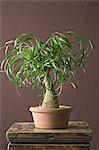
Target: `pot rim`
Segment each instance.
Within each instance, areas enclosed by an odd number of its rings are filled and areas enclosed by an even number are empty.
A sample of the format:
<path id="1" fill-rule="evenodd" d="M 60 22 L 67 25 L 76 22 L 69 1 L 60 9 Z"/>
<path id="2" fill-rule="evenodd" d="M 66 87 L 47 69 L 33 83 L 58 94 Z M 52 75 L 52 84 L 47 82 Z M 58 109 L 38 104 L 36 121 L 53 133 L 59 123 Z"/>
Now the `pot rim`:
<path id="1" fill-rule="evenodd" d="M 39 112 L 37 113 L 41 112 L 45 112 L 45 113 L 49 112 L 53 112 L 66 111 L 72 111 L 73 109 L 71 106 L 67 105 L 59 105 L 59 108 L 46 108 L 41 106 L 31 107 L 29 109 L 30 112 Z"/>

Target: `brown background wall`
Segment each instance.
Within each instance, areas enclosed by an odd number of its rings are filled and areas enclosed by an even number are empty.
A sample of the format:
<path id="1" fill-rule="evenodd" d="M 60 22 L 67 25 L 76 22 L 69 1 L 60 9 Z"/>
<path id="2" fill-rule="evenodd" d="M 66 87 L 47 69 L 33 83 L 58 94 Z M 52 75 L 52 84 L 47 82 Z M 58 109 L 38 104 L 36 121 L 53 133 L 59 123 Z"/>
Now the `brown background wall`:
<path id="1" fill-rule="evenodd" d="M 38 1 L 37 2 L 29 1 L 22 1 L 2 1 L 0 10 L 1 18 L 1 28 L 0 26 L 1 34 L 1 38 L 0 42 L 2 43 L 13 38 L 20 33 L 29 32 L 33 33 L 37 35 L 43 39 L 46 39 L 51 32 L 55 31 L 59 31 L 63 33 L 68 30 L 73 30 L 83 35 L 92 41 L 93 41 L 95 49 L 94 48 L 93 56 L 89 58 L 87 68 L 87 73 L 85 77 L 80 81 L 78 90 L 76 91 L 68 85 L 65 85 L 63 92 L 60 98 L 60 103 L 65 104 L 72 105 L 74 108 L 71 118 L 73 120 L 84 120 L 88 122 L 92 128 L 94 133 L 93 132 L 92 146 L 95 150 L 99 150 L 99 2 L 92 1 L 94 2 L 65 1 L 42 2 Z M 1 111 L 0 109 L 1 118 L 0 116 L 1 122 L 1 146 L 2 144 L 1 150 L 5 150 L 6 142 L 5 136 L 5 132 L 10 125 L 17 121 L 31 121 L 31 115 L 28 111 L 29 106 L 33 105 L 36 106 L 38 102 L 37 98 L 33 94 L 32 90 L 30 88 L 26 88 L 20 89 L 21 99 L 18 95 L 14 86 L 7 80 L 6 76 L 2 74 L 1 79 L 2 79 L 0 84 L 1 86 L 0 96 L 1 100 Z"/>

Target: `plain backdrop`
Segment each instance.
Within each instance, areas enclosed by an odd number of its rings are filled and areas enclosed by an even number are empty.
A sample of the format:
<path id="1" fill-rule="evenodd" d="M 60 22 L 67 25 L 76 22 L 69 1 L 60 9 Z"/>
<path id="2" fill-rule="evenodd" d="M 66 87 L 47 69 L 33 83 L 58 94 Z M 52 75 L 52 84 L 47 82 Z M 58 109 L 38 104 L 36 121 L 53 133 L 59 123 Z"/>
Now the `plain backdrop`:
<path id="1" fill-rule="evenodd" d="M 2 44 L 8 40 L 14 39 L 18 34 L 29 32 L 34 34 L 38 36 L 45 41 L 52 32 L 57 31 L 64 33 L 68 30 L 72 30 L 77 32 L 91 40 L 93 42 L 94 48 L 93 55 L 89 57 L 86 69 L 87 69 L 86 75 L 79 83 L 78 89 L 76 91 L 69 85 L 65 84 L 62 94 L 60 97 L 60 104 L 72 105 L 74 109 L 72 113 L 71 120 L 82 120 L 87 121 L 89 125 L 93 130 L 93 135 L 91 143 L 91 147 L 96 150 L 99 150 L 99 2 L 97 1 L 60 1 L 32 1 L 28 1 L 25 0 L 21 1 L 1 1 L 0 4 L 0 44 Z M 1 129 L 0 127 L 1 135 L 0 139 L 1 145 L 1 150 L 5 150 L 7 145 L 5 133 L 8 128 L 15 122 L 20 121 L 32 121 L 31 115 L 28 109 L 31 106 L 38 106 L 38 99 L 33 93 L 32 88 L 23 88 L 19 90 L 21 96 L 20 98 L 15 87 L 12 83 L 8 81 L 7 77 L 3 73 L 0 77 L 0 117 Z M 0 52 L 2 58 L 4 52 Z"/>

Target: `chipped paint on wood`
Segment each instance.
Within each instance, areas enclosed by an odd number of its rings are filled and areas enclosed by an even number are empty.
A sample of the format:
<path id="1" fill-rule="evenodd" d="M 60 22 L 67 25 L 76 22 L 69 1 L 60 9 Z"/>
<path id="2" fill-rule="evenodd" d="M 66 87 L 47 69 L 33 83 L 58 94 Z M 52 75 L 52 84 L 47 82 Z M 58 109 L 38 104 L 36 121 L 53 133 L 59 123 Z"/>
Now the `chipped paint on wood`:
<path id="1" fill-rule="evenodd" d="M 51 150 L 49 149 L 54 150 L 90 150 L 90 144 L 92 133 L 92 131 L 86 122 L 76 121 L 70 121 L 67 129 L 55 129 L 51 130 L 47 129 L 36 129 L 33 122 L 17 122 L 15 123 L 10 127 L 6 133 L 6 136 L 9 143 L 8 146 L 7 150 Z"/>
<path id="2" fill-rule="evenodd" d="M 67 142 L 71 143 L 75 142 L 82 143 L 89 142 L 91 140 L 92 130 L 91 130 L 86 122 L 84 122 L 78 121 L 80 122 L 74 121 L 70 121 L 67 129 L 55 129 L 51 130 L 43 129 L 39 129 L 35 128 L 34 123 L 32 122 L 17 122 L 12 125 L 8 130 L 6 133 L 7 140 L 11 142 L 39 142 L 43 143 L 44 142 L 61 142 L 65 143 Z"/>
<path id="3" fill-rule="evenodd" d="M 53 144 L 55 145 L 49 144 L 45 145 L 43 144 L 39 145 L 41 144 L 9 144 L 8 149 L 9 150 L 90 150 L 90 146 L 89 145 L 79 144 L 74 144 L 76 145 L 72 144 L 65 144 L 67 145 L 63 144 L 59 144 L 61 145 L 57 144 Z"/>

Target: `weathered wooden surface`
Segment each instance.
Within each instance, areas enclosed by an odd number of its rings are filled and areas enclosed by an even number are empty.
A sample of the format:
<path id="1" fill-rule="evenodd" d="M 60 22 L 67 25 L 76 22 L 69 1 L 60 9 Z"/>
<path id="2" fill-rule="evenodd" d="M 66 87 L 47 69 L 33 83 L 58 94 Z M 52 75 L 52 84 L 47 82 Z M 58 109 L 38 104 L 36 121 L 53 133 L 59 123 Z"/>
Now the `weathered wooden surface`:
<path id="1" fill-rule="evenodd" d="M 91 130 L 86 122 L 74 121 L 70 121 L 67 129 L 56 129 L 50 130 L 42 129 L 38 129 L 34 127 L 34 123 L 32 122 L 20 122 L 15 123 L 10 127 L 6 133 L 7 140 L 10 142 L 21 143 L 39 143 L 39 144 L 42 143 L 59 143 L 63 144 L 61 143 L 89 143 L 90 139 L 91 141 L 92 130 Z"/>
<path id="2" fill-rule="evenodd" d="M 90 150 L 90 146 L 87 144 L 83 145 L 85 144 L 10 144 L 9 143 L 8 148 L 7 150 Z"/>

